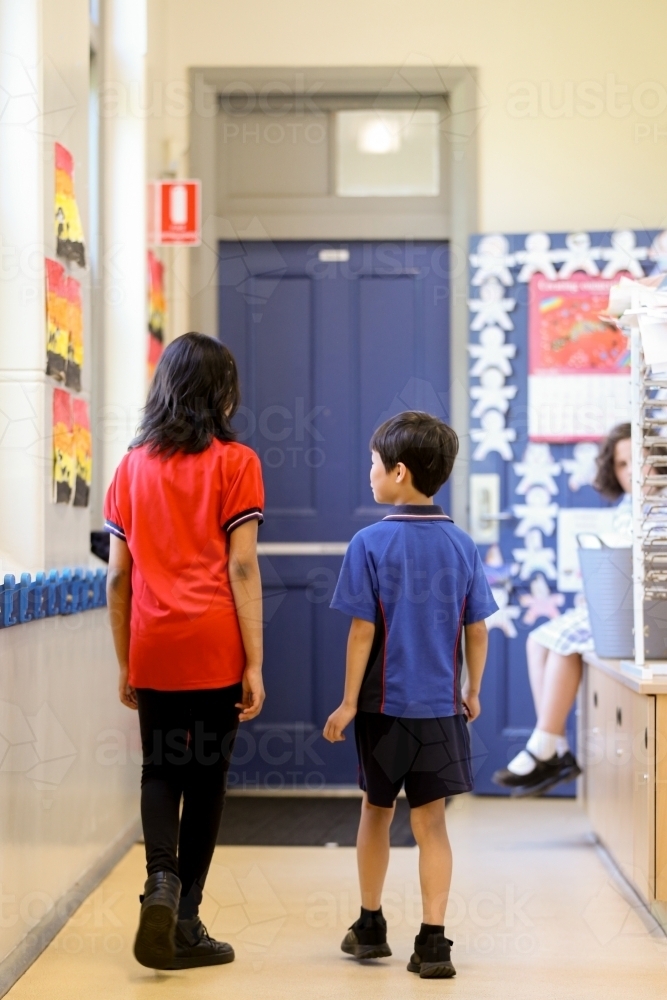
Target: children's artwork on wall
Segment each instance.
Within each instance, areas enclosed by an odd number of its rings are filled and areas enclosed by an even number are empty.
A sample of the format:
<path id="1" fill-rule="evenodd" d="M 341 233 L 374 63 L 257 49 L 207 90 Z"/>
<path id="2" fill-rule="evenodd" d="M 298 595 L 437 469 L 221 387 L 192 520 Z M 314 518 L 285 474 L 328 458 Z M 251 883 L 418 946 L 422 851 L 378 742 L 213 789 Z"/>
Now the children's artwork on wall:
<path id="1" fill-rule="evenodd" d="M 89 503 L 90 489 L 92 478 L 92 443 L 88 403 L 82 399 L 72 398 L 73 435 L 75 459 L 75 482 L 73 506 L 78 507 L 87 507 Z"/>
<path id="2" fill-rule="evenodd" d="M 516 493 L 523 496 L 530 488 L 537 485 L 542 486 L 552 495 L 558 494 L 558 487 L 554 478 L 561 473 L 561 464 L 554 461 L 548 444 L 542 443 L 529 442 L 526 446 L 522 461 L 514 464 L 514 472 L 522 478 L 516 488 Z"/>
<path id="3" fill-rule="evenodd" d="M 552 548 L 544 547 L 541 532 L 537 529 L 530 529 L 526 534 L 524 541 L 524 548 L 517 548 L 512 550 L 512 554 L 517 563 L 516 571 L 520 580 L 528 580 L 533 573 L 542 572 L 548 580 L 553 580 L 557 578 L 556 565 L 556 551 Z"/>
<path id="4" fill-rule="evenodd" d="M 525 249 L 516 251 L 514 255 L 515 262 L 522 265 L 516 281 L 525 283 L 538 273 L 552 280 L 566 280 L 579 271 L 593 278 L 601 273 L 598 261 L 605 262 L 602 274 L 603 278 L 612 278 L 624 271 L 636 277 L 644 277 L 644 269 L 640 263 L 652 255 L 646 246 L 637 246 L 636 234 L 631 230 L 619 230 L 611 233 L 610 246 L 593 247 L 590 234 L 584 232 L 572 233 L 565 237 L 565 249 L 551 249 L 551 236 L 543 232 L 529 233 L 525 239 Z M 560 270 L 556 270 L 555 263 L 561 264 Z"/>
<path id="5" fill-rule="evenodd" d="M 567 482 L 570 490 L 577 492 L 581 487 L 592 485 L 597 473 L 597 460 L 599 453 L 599 445 L 593 442 L 581 442 L 574 445 L 571 458 L 563 459 L 562 464 L 564 471 L 569 474 Z"/>
<path id="6" fill-rule="evenodd" d="M 74 187 L 74 160 L 72 154 L 59 143 L 55 143 L 55 226 L 57 242 L 56 252 L 59 257 L 77 264 L 83 268 L 86 262 L 84 238 Z"/>
<path id="7" fill-rule="evenodd" d="M 46 284 L 47 344 L 47 355 L 46 374 L 64 383 L 68 363 L 69 319 L 67 292 L 67 277 L 63 265 L 56 261 L 47 258 L 45 262 Z"/>
<path id="8" fill-rule="evenodd" d="M 521 615 L 521 610 L 518 606 L 510 604 L 509 599 L 509 593 L 505 587 L 491 587 L 492 594 L 498 606 L 497 610 L 485 620 L 488 631 L 496 628 L 500 629 L 507 637 L 512 638 L 517 637 L 517 631 L 514 622 Z"/>
<path id="9" fill-rule="evenodd" d="M 64 381 L 67 386 L 78 391 L 81 387 L 81 374 L 83 362 L 83 322 L 80 284 L 77 280 L 67 274 L 63 265 L 47 258 L 45 262 L 46 279 L 47 343 L 47 360 L 46 373 L 59 381 Z"/>
<path id="10" fill-rule="evenodd" d="M 516 263 L 523 265 L 516 279 L 520 282 L 528 282 L 534 274 L 539 273 L 552 280 L 556 279 L 557 273 L 553 261 L 560 258 L 561 252 L 551 250 L 551 240 L 548 234 L 543 232 L 533 232 L 526 236 L 524 245 L 526 249 L 517 251 L 515 255 Z"/>
<path id="11" fill-rule="evenodd" d="M 488 550 L 484 559 L 484 571 L 487 581 L 491 588 L 501 586 L 511 590 L 511 565 L 505 563 L 500 546 L 495 543 L 490 545 Z"/>
<path id="12" fill-rule="evenodd" d="M 81 390 L 81 375 L 83 364 L 83 319 L 80 283 L 72 277 L 67 277 L 66 282 L 67 314 L 68 320 L 68 354 L 65 383 L 68 387 L 77 391 Z"/>
<path id="13" fill-rule="evenodd" d="M 644 277 L 644 271 L 640 262 L 646 259 L 648 251 L 646 247 L 637 247 L 635 234 L 630 230 L 620 230 L 613 233 L 611 237 L 611 247 L 600 249 L 599 254 L 601 260 L 606 261 L 602 274 L 602 278 L 611 278 L 622 272 L 627 272 L 636 278 Z"/>
<path id="14" fill-rule="evenodd" d="M 479 385 L 471 387 L 470 392 L 471 398 L 477 401 L 471 413 L 471 417 L 481 417 L 487 410 L 496 409 L 505 414 L 509 407 L 509 400 L 513 399 L 517 392 L 517 386 L 505 386 L 505 377 L 499 369 L 489 368 L 482 373 Z"/>
<path id="15" fill-rule="evenodd" d="M 561 614 L 560 610 L 565 602 L 565 596 L 557 592 L 552 592 L 543 574 L 539 573 L 530 581 L 530 593 L 519 595 L 519 603 L 523 608 L 527 609 L 522 620 L 526 625 L 533 625 L 541 618 L 553 619 Z"/>
<path id="16" fill-rule="evenodd" d="M 468 345 L 468 352 L 475 362 L 470 371 L 470 376 L 479 377 L 489 368 L 497 368 L 506 376 L 510 376 L 512 372 L 512 367 L 509 359 L 514 358 L 516 354 L 516 345 L 505 343 L 505 332 L 498 326 L 487 326 L 479 333 L 479 343 Z"/>
<path id="17" fill-rule="evenodd" d="M 650 274 L 657 274 L 667 272 L 667 230 L 664 230 L 655 236 L 648 251 L 648 259 L 654 264 Z"/>
<path id="18" fill-rule="evenodd" d="M 471 440 L 478 444 L 472 456 L 473 460 L 480 461 L 487 457 L 490 453 L 495 452 L 508 461 L 514 459 L 511 443 L 516 439 L 516 431 L 512 428 L 507 428 L 504 415 L 496 410 L 489 410 L 483 414 L 480 422 L 481 426 L 470 430 Z"/>
<path id="19" fill-rule="evenodd" d="M 55 388 L 53 395 L 53 498 L 55 503 L 69 503 L 74 491 L 76 474 L 75 469 L 75 455 L 73 425 L 72 397 L 66 390 Z"/>
<path id="20" fill-rule="evenodd" d="M 148 326 L 148 378 L 152 379 L 155 368 L 163 350 L 165 336 L 166 306 L 164 287 L 164 263 L 149 249 L 148 254 L 148 296 L 149 300 L 148 311 L 149 315 Z"/>
<path id="21" fill-rule="evenodd" d="M 609 514 L 618 516 L 592 488 L 600 440 L 629 414 L 629 356 L 627 339 L 612 327 L 615 305 L 608 311 L 610 289 L 618 285 L 621 304 L 626 308 L 628 276 L 653 273 L 657 282 L 667 273 L 667 230 L 628 230 L 619 225 L 615 231 L 504 233 L 481 234 L 471 237 L 469 279 L 470 462 L 471 507 L 474 525 L 490 525 L 488 531 L 475 531 L 487 580 L 500 609 L 490 622 L 490 658 L 497 666 L 491 681 L 494 697 L 508 709 L 498 716 L 483 714 L 479 733 L 495 760 L 484 765 L 476 779 L 476 791 L 496 793 L 490 774 L 513 754 L 506 719 L 516 726 L 533 727 L 526 664 L 526 637 L 535 626 L 558 616 L 582 600 L 576 533 L 587 523 L 599 535 Z M 492 393 L 510 386 L 517 391 L 511 398 L 493 398 Z M 577 741 L 571 717 L 567 728 L 571 745 Z"/>
<path id="22" fill-rule="evenodd" d="M 471 266 L 477 269 L 472 278 L 472 286 L 478 286 L 491 277 L 498 279 L 502 284 L 508 286 L 513 284 L 513 278 L 509 268 L 514 262 L 514 257 L 509 252 L 509 240 L 503 234 L 491 234 L 482 237 L 479 242 L 476 253 L 470 255 Z"/>
<path id="23" fill-rule="evenodd" d="M 612 280 L 576 275 L 568 281 L 552 281 L 536 274 L 529 283 L 528 326 L 528 393 L 529 437 L 534 440 L 567 441 L 599 439 L 614 425 L 629 415 L 629 351 L 627 338 L 621 330 L 599 318 L 607 304 Z"/>
<path id="24" fill-rule="evenodd" d="M 545 535 L 549 536 L 554 532 L 559 509 L 559 505 L 551 500 L 549 492 L 544 486 L 533 486 L 526 491 L 525 504 L 514 505 L 513 510 L 519 521 L 514 533 L 519 537 L 524 537 L 530 530 L 537 528 Z"/>
<path id="25" fill-rule="evenodd" d="M 476 314 L 471 324 L 471 329 L 479 332 L 485 326 L 496 325 L 507 331 L 513 329 L 513 324 L 508 314 L 516 307 L 516 300 L 505 297 L 505 288 L 497 278 L 493 277 L 488 279 L 480 286 L 480 298 L 469 300 L 469 309 Z"/>
<path id="26" fill-rule="evenodd" d="M 599 268 L 596 262 L 599 252 L 592 248 L 590 236 L 586 231 L 568 234 L 565 240 L 566 249 L 557 254 L 556 259 L 563 261 L 558 273 L 558 279 L 562 280 L 570 277 L 577 272 L 583 272 L 588 275 L 596 277 L 599 273 Z"/>

